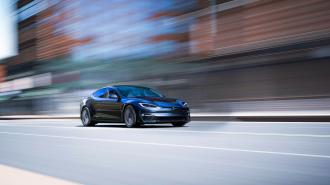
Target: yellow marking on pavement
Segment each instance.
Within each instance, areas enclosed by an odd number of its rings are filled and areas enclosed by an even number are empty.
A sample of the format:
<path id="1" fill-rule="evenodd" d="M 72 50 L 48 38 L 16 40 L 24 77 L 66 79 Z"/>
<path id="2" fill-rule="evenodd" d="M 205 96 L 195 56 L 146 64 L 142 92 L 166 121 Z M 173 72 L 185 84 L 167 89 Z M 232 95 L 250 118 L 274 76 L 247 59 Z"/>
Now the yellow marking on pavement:
<path id="1" fill-rule="evenodd" d="M 38 185 L 36 184 L 53 185 L 78 185 L 78 183 L 75 183 L 70 181 L 64 180 L 49 176 L 25 170 L 7 166 L 3 165 L 0 164 L 0 184 L 3 185 L 14 185 L 31 184 Z"/>

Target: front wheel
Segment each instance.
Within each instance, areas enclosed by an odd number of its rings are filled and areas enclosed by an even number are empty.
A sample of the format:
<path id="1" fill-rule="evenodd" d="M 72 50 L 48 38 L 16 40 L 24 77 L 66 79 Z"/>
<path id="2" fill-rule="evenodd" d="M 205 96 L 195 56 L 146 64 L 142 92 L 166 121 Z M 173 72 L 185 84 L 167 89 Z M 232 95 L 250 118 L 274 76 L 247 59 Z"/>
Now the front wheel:
<path id="1" fill-rule="evenodd" d="M 124 115 L 124 119 L 126 126 L 130 128 L 139 126 L 139 124 L 137 122 L 137 118 L 135 110 L 131 105 L 129 105 L 125 108 Z"/>
<path id="2" fill-rule="evenodd" d="M 82 110 L 81 115 L 81 119 L 83 126 L 87 127 L 90 126 L 95 126 L 96 123 L 92 121 L 89 109 L 86 107 Z"/>
<path id="3" fill-rule="evenodd" d="M 176 127 L 182 127 L 188 122 L 176 122 L 172 123 L 173 126 Z"/>

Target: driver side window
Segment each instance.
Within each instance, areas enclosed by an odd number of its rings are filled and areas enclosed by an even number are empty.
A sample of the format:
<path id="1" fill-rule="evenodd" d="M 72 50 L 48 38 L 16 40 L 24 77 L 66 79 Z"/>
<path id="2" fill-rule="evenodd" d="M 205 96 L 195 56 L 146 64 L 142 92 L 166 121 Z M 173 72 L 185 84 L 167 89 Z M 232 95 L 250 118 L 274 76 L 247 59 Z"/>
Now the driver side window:
<path id="1" fill-rule="evenodd" d="M 116 92 L 112 89 L 109 89 L 109 96 L 107 96 L 111 99 L 115 99 L 119 97 L 118 96 Z"/>

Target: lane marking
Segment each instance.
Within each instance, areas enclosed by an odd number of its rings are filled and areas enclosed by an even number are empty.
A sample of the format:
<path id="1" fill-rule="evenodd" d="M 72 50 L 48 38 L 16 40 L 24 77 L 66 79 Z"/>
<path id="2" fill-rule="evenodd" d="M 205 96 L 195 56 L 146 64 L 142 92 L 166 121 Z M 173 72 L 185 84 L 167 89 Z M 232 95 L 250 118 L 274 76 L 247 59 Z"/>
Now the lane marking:
<path id="1" fill-rule="evenodd" d="M 330 122 L 276 122 L 272 121 L 265 122 L 247 121 L 193 121 L 189 123 L 195 124 L 200 123 L 205 124 L 209 123 L 210 124 L 226 124 L 230 123 L 231 124 L 249 126 L 249 125 L 258 126 L 268 126 L 272 124 L 279 125 L 289 125 L 293 126 L 298 125 L 311 125 L 309 126 L 320 125 L 329 126 L 330 124 Z M 78 123 L 80 123 L 79 121 Z"/>
<path id="2" fill-rule="evenodd" d="M 330 134 L 297 134 L 279 133 L 261 132 L 263 133 L 253 132 L 240 132 L 220 131 L 206 131 L 186 130 L 178 130 L 158 129 L 153 129 L 147 128 L 142 130 L 141 128 L 113 128 L 93 127 L 88 128 L 82 127 L 75 127 L 57 126 L 27 125 L 14 125 L 10 124 L 4 125 L 6 124 L 0 124 L 0 126 L 4 127 L 8 126 L 9 127 L 31 127 L 50 128 L 54 128 L 75 129 L 79 129 L 92 130 L 90 129 L 96 130 L 100 130 L 107 131 L 105 130 L 114 131 L 132 131 L 151 132 L 155 132 L 153 131 L 162 132 L 183 133 L 189 133 L 210 134 L 214 134 L 235 135 L 240 135 L 261 136 L 270 136 L 289 137 L 300 137 L 321 138 L 330 138 Z"/>
<path id="3" fill-rule="evenodd" d="M 301 153 L 279 152 L 270 151 L 256 150 L 242 149 L 232 148 L 218 147 L 206 146 L 186 145 L 178 144 L 162 143 L 148 142 L 144 142 L 125 140 L 106 139 L 94 138 L 88 138 L 82 137 L 66 136 L 52 135 L 36 134 L 17 132 L 0 132 L 0 134 L 15 135 L 31 136 L 40 137 L 56 138 L 63 139 L 70 139 L 77 140 L 92 141 L 103 142 L 114 143 L 135 144 L 145 145 L 160 146 L 173 147 L 178 148 L 199 149 L 218 150 L 236 152 L 256 153 L 263 154 L 271 154 L 275 155 L 294 156 L 305 157 L 316 158 L 321 158 L 330 159 L 330 155 L 309 154 Z"/>
<path id="4" fill-rule="evenodd" d="M 18 123 L 20 122 L 14 123 L 4 123 L 0 122 L 0 126 L 7 126 L 38 127 L 44 127 L 48 128 L 52 127 L 53 128 L 70 128 L 68 127 L 75 128 L 79 128 L 79 126 L 83 127 L 80 123 L 70 124 L 66 123 L 66 124 L 62 123 L 50 122 L 35 124 L 31 124 L 30 122 L 24 123 Z M 304 126 L 286 125 L 285 128 L 296 129 L 329 129 L 330 131 L 330 126 L 326 125 L 319 125 L 319 127 L 316 123 L 316 125 Z M 95 126 L 97 127 L 90 127 L 91 130 L 92 128 L 109 127 L 106 129 L 111 129 L 111 127 L 115 129 L 121 129 L 116 126 L 123 126 L 120 128 L 125 129 L 124 124 L 120 123 L 113 123 L 109 124 L 99 124 Z M 244 124 L 237 126 L 238 125 L 234 125 L 233 129 L 242 128 L 240 129 L 253 128 L 269 128 L 269 125 L 242 125 Z M 198 129 L 206 127 L 210 125 L 194 125 L 196 124 L 186 127 L 188 128 L 194 128 Z M 160 127 L 155 128 L 151 128 L 145 127 L 146 130 L 155 130 L 159 129 L 164 130 L 162 126 L 164 125 L 156 125 Z M 176 127 L 172 129 L 168 131 L 171 131 L 175 130 L 179 131 Z M 198 131 L 205 132 L 203 130 L 190 130 L 193 131 Z M 221 126 L 219 122 L 219 125 L 221 128 L 222 124 Z M 131 128 L 129 129 L 133 129 L 135 128 Z M 310 135 L 314 135 L 316 134 L 312 134 Z"/>
<path id="5" fill-rule="evenodd" d="M 330 125 L 330 122 L 273 122 L 275 121 L 270 122 L 266 122 L 246 121 L 191 121 L 191 122 L 187 124 L 196 124 L 201 123 L 206 124 L 204 123 L 217 124 L 227 124 L 227 123 L 239 125 L 263 125 L 267 126 L 270 124 L 283 125 L 323 125 L 327 126 Z M 36 122 L 44 122 L 57 123 L 62 122 L 60 123 L 69 122 L 74 122 L 78 124 L 82 124 L 81 123 L 80 119 L 20 119 L 16 120 L 0 120 L 0 123 L 4 123 L 13 122 L 20 123 L 24 124 L 24 122 L 27 122 L 27 124 L 31 124 L 29 122 L 33 121 Z"/>

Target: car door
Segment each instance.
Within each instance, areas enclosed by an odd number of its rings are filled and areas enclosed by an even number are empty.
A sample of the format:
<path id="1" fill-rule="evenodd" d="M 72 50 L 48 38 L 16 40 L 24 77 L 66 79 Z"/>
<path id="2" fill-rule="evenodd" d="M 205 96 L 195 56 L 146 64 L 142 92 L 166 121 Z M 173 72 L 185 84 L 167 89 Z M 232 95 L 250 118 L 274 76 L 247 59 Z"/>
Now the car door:
<path id="1" fill-rule="evenodd" d="M 107 88 L 103 88 L 98 90 L 94 93 L 93 94 L 93 108 L 95 112 L 94 117 L 98 119 L 107 119 L 108 115 L 107 114 L 107 110 L 105 102 L 105 100 L 108 96 L 108 93 Z"/>
<path id="2" fill-rule="evenodd" d="M 123 104 L 121 103 L 119 95 L 116 92 L 116 91 L 110 88 L 108 88 L 108 96 L 103 102 L 106 110 L 107 118 L 111 119 L 113 121 L 120 121 L 121 119 L 121 112 Z"/>

